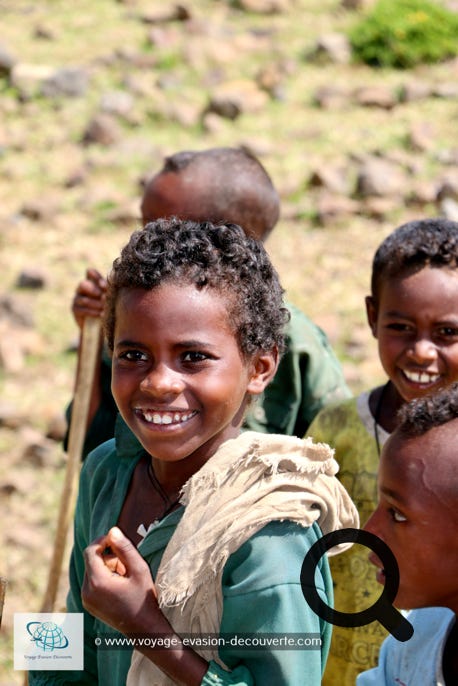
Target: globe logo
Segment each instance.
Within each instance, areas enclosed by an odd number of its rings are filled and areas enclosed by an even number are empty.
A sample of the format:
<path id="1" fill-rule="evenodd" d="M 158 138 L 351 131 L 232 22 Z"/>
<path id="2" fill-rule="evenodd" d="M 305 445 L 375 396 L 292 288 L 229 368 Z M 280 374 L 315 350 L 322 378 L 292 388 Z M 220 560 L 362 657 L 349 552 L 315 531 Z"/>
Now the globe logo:
<path id="1" fill-rule="evenodd" d="M 56 649 L 64 649 L 69 645 L 69 641 L 59 626 L 53 622 L 49 621 L 44 622 L 29 622 L 27 625 L 27 630 L 33 642 L 44 651 L 52 652 Z"/>

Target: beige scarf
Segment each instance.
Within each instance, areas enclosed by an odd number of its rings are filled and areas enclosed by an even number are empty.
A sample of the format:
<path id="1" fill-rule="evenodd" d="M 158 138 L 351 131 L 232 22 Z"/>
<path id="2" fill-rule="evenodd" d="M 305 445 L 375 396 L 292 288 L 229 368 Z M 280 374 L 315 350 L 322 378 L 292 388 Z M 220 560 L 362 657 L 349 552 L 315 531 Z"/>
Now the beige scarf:
<path id="1" fill-rule="evenodd" d="M 338 467 L 330 447 L 325 444 L 316 444 L 309 438 L 302 440 L 295 437 L 244 432 L 238 437 L 223 444 L 215 454 L 184 486 L 181 501 L 186 507 L 183 516 L 166 548 L 155 580 L 160 606 L 176 633 L 218 634 L 222 613 L 222 572 L 228 557 L 265 525 L 274 520 L 290 520 L 307 528 L 317 521 L 324 534 L 339 529 L 359 526 L 358 513 L 347 492 L 335 477 Z M 126 686 L 171 686 L 175 683 L 142 654 L 134 651 Z M 216 647 L 211 656 L 206 649 L 204 657 L 221 663 Z M 338 553 L 349 546 L 344 544 L 332 550 Z"/>

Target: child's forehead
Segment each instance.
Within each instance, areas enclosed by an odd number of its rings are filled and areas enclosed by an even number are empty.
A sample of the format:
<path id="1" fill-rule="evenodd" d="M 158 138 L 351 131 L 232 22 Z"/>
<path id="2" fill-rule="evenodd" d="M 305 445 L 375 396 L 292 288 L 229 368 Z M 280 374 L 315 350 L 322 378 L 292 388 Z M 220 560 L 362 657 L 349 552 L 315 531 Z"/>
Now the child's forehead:
<path id="1" fill-rule="evenodd" d="M 397 491 L 403 495 L 407 495 L 409 500 L 413 497 L 420 501 L 435 502 L 438 507 L 444 502 L 449 503 L 453 500 L 458 511 L 458 446 L 455 441 L 458 430 L 458 418 L 431 429 L 424 434 L 417 436 L 407 437 L 397 432 L 388 441 L 382 456 L 382 465 L 380 471 L 380 480 L 382 486 L 384 481 L 396 484 Z"/>

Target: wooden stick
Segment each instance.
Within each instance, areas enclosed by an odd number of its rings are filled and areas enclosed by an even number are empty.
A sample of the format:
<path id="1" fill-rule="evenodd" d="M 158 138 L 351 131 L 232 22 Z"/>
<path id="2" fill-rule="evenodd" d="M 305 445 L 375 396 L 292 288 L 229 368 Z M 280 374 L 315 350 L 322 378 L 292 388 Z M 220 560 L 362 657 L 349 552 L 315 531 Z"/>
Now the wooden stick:
<path id="1" fill-rule="evenodd" d="M 0 625 L 1 627 L 3 608 L 5 595 L 8 582 L 6 578 L 2 577 L 0 577 Z"/>
<path id="2" fill-rule="evenodd" d="M 77 491 L 77 487 L 88 414 L 92 387 L 100 346 L 100 336 L 101 324 L 99 318 L 86 317 L 83 327 L 79 369 L 73 402 L 68 445 L 68 455 L 65 478 L 62 493 L 53 553 L 49 571 L 47 587 L 41 608 L 41 612 L 52 612 L 55 604 L 65 548 L 69 524 L 73 514 Z"/>

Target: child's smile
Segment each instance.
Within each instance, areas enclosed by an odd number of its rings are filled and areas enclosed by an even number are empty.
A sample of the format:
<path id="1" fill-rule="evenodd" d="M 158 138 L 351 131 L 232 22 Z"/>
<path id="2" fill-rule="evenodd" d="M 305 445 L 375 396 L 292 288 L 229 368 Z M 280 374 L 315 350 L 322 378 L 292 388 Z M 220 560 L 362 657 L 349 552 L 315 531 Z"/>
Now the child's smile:
<path id="1" fill-rule="evenodd" d="M 150 291 L 135 289 L 122 291 L 117 301 L 113 364 L 112 391 L 122 416 L 149 454 L 162 461 L 176 462 L 187 458 L 187 464 L 194 472 L 214 453 L 221 443 L 238 435 L 249 394 L 254 389 L 250 385 L 256 365 L 244 358 L 229 322 L 227 299 L 220 292 L 210 288 L 199 290 L 192 285 L 177 286 L 168 282 Z"/>
<path id="2" fill-rule="evenodd" d="M 458 379 L 458 272 L 447 268 L 425 267 L 416 272 L 388 280 L 381 286 L 378 305 L 369 298 L 368 305 L 369 323 L 378 342 L 380 359 L 384 369 L 404 401 L 408 401 L 449 384 Z"/>

